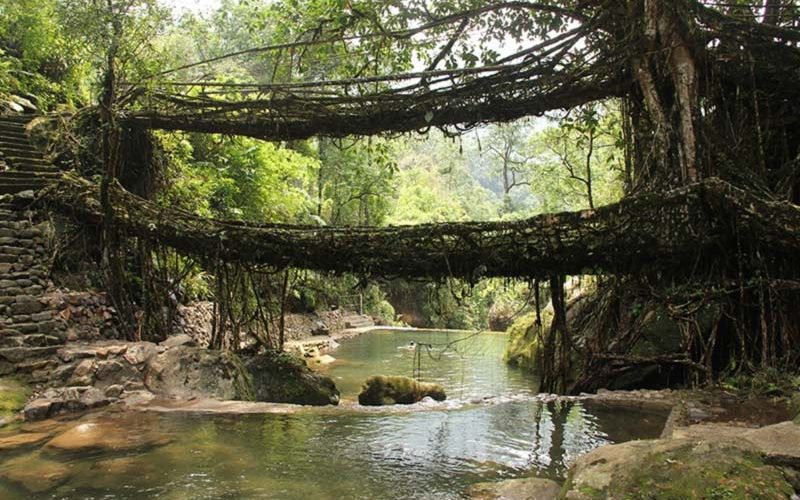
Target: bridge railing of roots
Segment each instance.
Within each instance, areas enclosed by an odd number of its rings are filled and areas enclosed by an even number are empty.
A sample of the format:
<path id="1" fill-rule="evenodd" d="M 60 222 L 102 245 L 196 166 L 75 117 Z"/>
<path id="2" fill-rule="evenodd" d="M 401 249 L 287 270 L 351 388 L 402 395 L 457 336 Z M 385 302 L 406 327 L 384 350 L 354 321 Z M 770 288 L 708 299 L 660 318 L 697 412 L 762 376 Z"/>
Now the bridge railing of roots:
<path id="1" fill-rule="evenodd" d="M 118 119 L 123 128 L 175 130 L 248 136 L 273 141 L 401 133 L 438 128 L 453 135 L 482 124 L 502 122 L 616 97 L 622 101 L 627 161 L 634 182 L 628 196 L 618 203 L 590 211 L 541 215 L 522 221 L 447 223 L 417 226 L 340 228 L 248 223 L 206 219 L 135 196 L 111 180 L 100 187 L 80 178 L 65 177 L 42 197 L 51 207 L 87 222 L 114 226 L 136 237 L 165 244 L 185 253 L 231 262 L 360 274 L 365 276 L 481 279 L 496 276 L 548 279 L 557 286 L 566 274 L 684 274 L 683 269 L 734 269 L 717 274 L 714 289 L 769 286 L 797 290 L 797 266 L 790 265 L 800 249 L 800 214 L 793 186 L 797 184 L 797 78 L 800 73 L 800 32 L 796 7 L 788 6 L 774 20 L 739 16 L 736 11 L 701 1 L 634 0 L 627 2 L 588 0 L 571 3 L 500 2 L 439 16 L 428 15 L 412 25 L 387 26 L 368 16 L 330 32 L 323 27 L 304 34 L 295 42 L 250 49 L 186 65 L 151 76 L 147 82 L 128 83 L 120 98 Z M 494 55 L 483 64 L 466 64 L 455 55 L 491 33 L 493 22 L 510 33 L 522 22 L 528 40 L 514 51 Z M 398 72 L 392 54 L 427 51 L 424 70 Z M 248 68 L 253 81 L 226 81 L 219 76 L 234 65 Z M 756 280 L 742 280 L 743 262 L 771 267 Z M 334 77 L 318 69 L 332 60 L 359 62 L 338 65 Z M 563 307 L 556 307 L 555 328 L 563 328 Z"/>

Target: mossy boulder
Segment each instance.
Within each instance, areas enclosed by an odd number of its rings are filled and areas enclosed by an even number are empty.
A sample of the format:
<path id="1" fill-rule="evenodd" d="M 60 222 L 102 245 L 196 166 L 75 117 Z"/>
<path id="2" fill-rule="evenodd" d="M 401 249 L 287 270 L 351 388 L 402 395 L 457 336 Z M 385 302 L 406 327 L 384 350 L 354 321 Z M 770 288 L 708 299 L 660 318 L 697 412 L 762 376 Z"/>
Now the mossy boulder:
<path id="1" fill-rule="evenodd" d="M 380 375 L 370 377 L 364 383 L 358 398 L 359 404 L 367 406 L 376 406 L 398 404 L 412 404 L 420 401 L 427 396 L 437 401 L 444 401 L 447 397 L 441 384 L 420 382 L 408 377 L 400 376 L 384 376 Z"/>
<path id="2" fill-rule="evenodd" d="M 614 499 L 665 498 L 742 498 L 785 499 L 792 495 L 793 489 L 779 469 L 765 463 L 763 455 L 748 443 L 739 443 L 730 440 L 702 441 L 690 439 L 636 441 L 601 447 L 578 459 L 570 471 L 562 492 L 563 497 L 571 499 L 609 498 Z"/>
<path id="3" fill-rule="evenodd" d="M 301 360 L 287 353 L 272 351 L 255 356 L 245 361 L 244 366 L 248 373 L 252 384 L 254 399 L 258 401 L 322 406 L 323 405 L 336 405 L 339 401 L 339 392 L 331 378 L 315 373 Z"/>
<path id="4" fill-rule="evenodd" d="M 508 336 L 508 342 L 504 356 L 507 363 L 530 371 L 535 371 L 535 363 L 538 357 L 538 338 L 536 324 L 535 326 L 536 317 L 535 313 L 531 313 L 522 316 L 516 319 L 507 330 Z M 547 328 L 552 320 L 552 314 L 548 309 L 542 312 L 543 328 Z"/>
<path id="5" fill-rule="evenodd" d="M 794 415 L 794 419 L 795 423 L 800 424 L 800 392 L 797 392 L 791 397 L 790 402 L 790 410 Z"/>
<path id="6" fill-rule="evenodd" d="M 0 378 L 0 420 L 12 417 L 15 413 L 21 410 L 24 406 L 31 393 L 31 389 L 25 384 L 13 378 Z"/>

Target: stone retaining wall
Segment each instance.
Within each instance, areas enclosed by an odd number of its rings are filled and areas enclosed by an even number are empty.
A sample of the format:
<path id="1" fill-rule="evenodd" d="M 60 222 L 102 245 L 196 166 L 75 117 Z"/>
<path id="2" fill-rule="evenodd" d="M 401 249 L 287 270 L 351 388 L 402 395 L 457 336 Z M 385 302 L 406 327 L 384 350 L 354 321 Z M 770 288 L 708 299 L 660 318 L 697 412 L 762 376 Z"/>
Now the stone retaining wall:
<path id="1" fill-rule="evenodd" d="M 56 317 L 58 312 L 44 295 L 52 283 L 48 282 L 49 236 L 52 228 L 47 221 L 40 220 L 35 213 L 23 208 L 33 196 L 32 191 L 16 195 L 0 197 L 0 375 L 16 374 L 35 382 L 46 381 L 49 371 L 59 363 L 52 355 L 66 340 L 64 323 Z"/>

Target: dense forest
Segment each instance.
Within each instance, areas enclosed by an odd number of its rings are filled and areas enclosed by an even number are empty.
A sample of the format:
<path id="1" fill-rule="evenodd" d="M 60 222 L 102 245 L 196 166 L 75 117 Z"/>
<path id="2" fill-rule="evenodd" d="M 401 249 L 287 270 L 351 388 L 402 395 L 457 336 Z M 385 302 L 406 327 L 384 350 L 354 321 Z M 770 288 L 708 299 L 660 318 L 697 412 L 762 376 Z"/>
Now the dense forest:
<path id="1" fill-rule="evenodd" d="M 89 284 L 108 290 L 128 338 L 161 339 L 171 330 L 177 302 L 214 301 L 214 346 L 239 349 L 245 341 L 270 349 L 284 344 L 283 314 L 350 305 L 360 293 L 365 311 L 387 321 L 448 328 L 507 329 L 516 321 L 510 359 L 537 367 L 547 390 L 562 392 L 601 388 L 634 367 L 654 366 L 681 382 L 709 382 L 720 376 L 797 366 L 796 268 L 797 136 L 793 80 L 797 71 L 797 6 L 790 2 L 625 2 L 577 1 L 529 3 L 435 2 L 227 1 L 207 11 L 177 10 L 151 0 L 18 0 L 1 8 L 0 98 L 7 111 L 40 115 L 31 128 L 60 168 L 77 173 L 44 198 L 51 206 L 93 222 L 71 227 L 55 265 L 64 273 L 85 271 Z M 279 232 L 276 244 L 259 239 L 272 228 Z M 327 244 L 326 235 L 342 235 L 338 245 Z M 97 198 L 82 197 L 94 182 Z"/>
<path id="2" fill-rule="evenodd" d="M 798 499 L 800 489 L 800 11 L 795 0 L 7 0 L 0 3 L 0 498 L 423 498 L 524 499 L 737 498 Z"/>

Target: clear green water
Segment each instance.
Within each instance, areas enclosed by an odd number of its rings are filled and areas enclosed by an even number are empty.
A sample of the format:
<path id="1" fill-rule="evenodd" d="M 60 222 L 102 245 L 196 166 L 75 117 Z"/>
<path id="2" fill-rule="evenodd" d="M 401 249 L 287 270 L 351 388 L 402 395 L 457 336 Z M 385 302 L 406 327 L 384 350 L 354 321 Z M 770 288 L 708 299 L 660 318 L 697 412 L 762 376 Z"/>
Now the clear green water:
<path id="1" fill-rule="evenodd" d="M 37 445 L 0 454 L 0 498 L 165 498 L 169 499 L 214 498 L 347 499 L 458 498 L 467 486 L 476 482 L 534 475 L 558 478 L 574 458 L 604 443 L 658 436 L 666 416 L 633 412 L 599 412 L 574 404 L 546 404 L 532 396 L 532 382 L 502 363 L 503 335 L 476 338 L 459 355 L 445 356 L 438 362 L 422 359 L 423 378 L 444 383 L 452 400 L 442 405 L 416 405 L 408 411 L 383 409 L 364 411 L 347 404 L 335 409 L 312 409 L 293 414 L 222 416 L 140 413 L 106 413 L 84 417 L 80 422 L 65 422 L 47 431 L 55 435 L 82 422 L 104 421 L 141 440 L 163 440 L 158 446 L 73 453 L 64 453 Z M 328 370 L 341 386 L 345 397 L 353 398 L 362 379 L 371 374 L 411 374 L 413 354 L 396 348 L 420 337 L 419 333 L 381 332 L 346 341 L 334 355 L 342 361 Z M 34 476 L 48 477 L 38 487 L 20 481 L 20 466 Z M 461 401 L 487 396 L 500 396 L 475 404 Z M 448 334 L 439 333 L 426 337 L 430 342 Z"/>
<path id="2" fill-rule="evenodd" d="M 344 399 L 355 399 L 364 380 L 371 375 L 396 375 L 413 376 L 415 364 L 415 348 L 411 348 L 411 343 L 419 344 L 419 361 L 421 380 L 443 384 L 450 399 L 463 400 L 488 397 L 497 397 L 536 393 L 537 381 L 529 375 L 502 362 L 507 335 L 495 333 L 482 333 L 477 335 L 461 332 L 429 332 L 391 331 L 373 332 L 343 342 L 341 346 L 332 353 L 337 360 L 329 369 L 319 369 L 327 372 L 334 380 Z"/>

